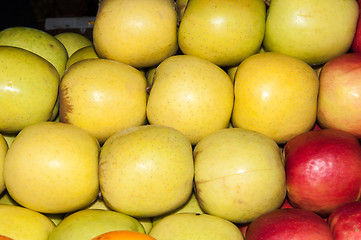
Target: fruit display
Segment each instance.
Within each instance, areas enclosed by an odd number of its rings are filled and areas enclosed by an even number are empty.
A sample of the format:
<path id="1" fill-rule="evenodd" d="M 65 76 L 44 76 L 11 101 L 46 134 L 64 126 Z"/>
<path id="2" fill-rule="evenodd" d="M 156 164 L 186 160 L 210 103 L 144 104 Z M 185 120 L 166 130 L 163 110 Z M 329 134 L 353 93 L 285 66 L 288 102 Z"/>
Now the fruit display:
<path id="1" fill-rule="evenodd" d="M 29 240 L 213 240 L 299 240 L 303 239 L 326 240 L 360 239 L 361 225 L 361 19 L 361 0 L 303 0 L 101 0 L 93 23 L 91 38 L 68 31 L 52 35 L 44 30 L 24 26 L 10 27 L 0 31 L 0 239 Z"/>

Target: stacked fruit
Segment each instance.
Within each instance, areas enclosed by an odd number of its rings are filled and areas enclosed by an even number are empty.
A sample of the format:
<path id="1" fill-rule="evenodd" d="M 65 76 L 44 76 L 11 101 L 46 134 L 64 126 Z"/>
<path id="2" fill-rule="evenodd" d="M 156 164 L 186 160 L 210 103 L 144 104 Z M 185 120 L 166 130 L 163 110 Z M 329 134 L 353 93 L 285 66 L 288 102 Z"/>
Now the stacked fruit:
<path id="1" fill-rule="evenodd" d="M 0 33 L 0 209 L 0 239 L 32 240 L 149 239 L 165 240 L 190 239 L 224 240 L 281 239 L 361 239 L 361 144 L 361 71 L 359 5 L 355 0 L 300 1 L 294 0 L 241 0 L 235 1 L 209 0 L 107 0 L 100 2 L 94 25 L 92 42 L 79 34 L 66 32 L 53 36 L 41 30 L 23 27 L 7 28 Z"/>

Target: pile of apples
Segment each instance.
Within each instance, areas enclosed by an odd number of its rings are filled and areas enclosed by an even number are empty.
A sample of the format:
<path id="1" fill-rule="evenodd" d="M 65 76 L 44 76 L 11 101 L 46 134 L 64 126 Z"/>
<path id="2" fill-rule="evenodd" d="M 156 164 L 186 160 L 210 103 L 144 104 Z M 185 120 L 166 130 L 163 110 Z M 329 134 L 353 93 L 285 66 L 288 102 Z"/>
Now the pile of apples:
<path id="1" fill-rule="evenodd" d="M 19 26 L 0 30 L 0 237 L 19 240 L 90 240 L 110 231 L 123 230 L 138 232 L 158 240 L 179 239 L 206 240 L 303 239 L 323 240 L 334 239 L 361 239 L 361 44 L 360 1 L 352 0 L 271 0 L 241 0 L 235 1 L 213 0 L 105 0 L 100 2 L 93 28 L 92 41 L 79 34 L 66 32 L 53 36 L 41 30 Z"/>

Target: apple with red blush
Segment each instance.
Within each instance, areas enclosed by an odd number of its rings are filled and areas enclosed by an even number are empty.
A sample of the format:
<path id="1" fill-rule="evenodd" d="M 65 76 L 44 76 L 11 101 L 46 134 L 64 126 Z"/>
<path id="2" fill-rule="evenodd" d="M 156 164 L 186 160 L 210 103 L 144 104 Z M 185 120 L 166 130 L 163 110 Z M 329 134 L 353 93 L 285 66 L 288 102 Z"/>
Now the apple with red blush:
<path id="1" fill-rule="evenodd" d="M 361 202 L 357 202 L 353 202 L 347 203 L 339 207 L 331 213 L 328 219 L 328 223 L 331 230 L 333 234 L 335 240 L 361 240 Z"/>
<path id="2" fill-rule="evenodd" d="M 306 239 L 319 240 L 332 240 L 333 238 L 331 230 L 325 221 L 318 215 L 314 212 L 302 209 L 290 208 L 285 208 L 283 209 L 277 209 L 260 216 L 250 223 L 246 232 L 245 239 L 250 240 L 258 240 L 262 239 L 273 240 L 302 240 Z"/>
<path id="3" fill-rule="evenodd" d="M 359 14 L 358 22 L 356 28 L 355 34 L 351 45 L 351 50 L 352 52 L 356 52 L 361 53 L 361 14 L 360 14 Z M 358 0 L 359 12 L 359 13 L 361 13 L 361 0 Z"/>
<path id="4" fill-rule="evenodd" d="M 337 57 L 327 62 L 322 68 L 319 79 L 319 92 L 317 104 L 317 122 L 321 128 L 332 128 L 342 130 L 351 133 L 361 140 L 361 57 L 361 53 L 348 53 Z"/>
<path id="5" fill-rule="evenodd" d="M 361 180 L 361 146 L 357 138 L 351 134 L 342 130 L 330 129 L 321 129 L 316 131 L 308 131 L 293 138 L 287 142 L 284 149 L 286 177 L 287 195 L 288 200 L 292 206 L 314 212 L 325 218 L 338 207 L 346 203 L 360 200 Z"/>

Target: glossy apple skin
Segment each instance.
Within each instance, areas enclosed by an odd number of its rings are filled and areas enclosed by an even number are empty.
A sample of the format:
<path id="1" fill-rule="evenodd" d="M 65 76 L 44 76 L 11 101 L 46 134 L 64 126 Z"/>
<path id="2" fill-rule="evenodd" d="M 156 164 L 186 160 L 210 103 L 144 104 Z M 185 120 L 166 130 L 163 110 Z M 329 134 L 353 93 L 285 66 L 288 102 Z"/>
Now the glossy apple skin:
<path id="1" fill-rule="evenodd" d="M 359 17 L 357 25 L 355 34 L 351 47 L 351 51 L 354 52 L 361 53 L 361 14 L 359 16 Z M 359 10 L 360 13 L 361 13 L 361 0 L 358 0 Z"/>
<path id="2" fill-rule="evenodd" d="M 332 128 L 346 131 L 361 139 L 361 57 L 361 53 L 348 53 L 335 58 L 326 63 L 322 68 L 319 79 L 319 90 L 317 112 L 317 121 L 321 128 Z"/>
<path id="3" fill-rule="evenodd" d="M 350 202 L 352 203 L 347 203 L 341 206 L 332 212 L 328 218 L 328 223 L 330 228 L 333 233 L 335 240 L 357 240 L 361 239 L 361 202 Z"/>
<path id="4" fill-rule="evenodd" d="M 291 205 L 297 208 L 313 211 L 326 218 L 333 210 L 346 203 L 359 200 L 360 196 L 361 182 L 361 146 L 357 139 L 352 135 L 344 131 L 333 129 L 321 129 L 316 131 L 310 131 L 297 136 L 292 139 L 286 144 L 284 149 L 287 187 L 287 196 Z"/>
<path id="5" fill-rule="evenodd" d="M 306 239 L 319 240 L 332 240 L 333 238 L 332 233 L 326 222 L 318 215 L 310 211 L 293 208 L 288 208 L 284 209 L 277 209 L 262 215 L 252 222 L 250 224 L 246 232 L 246 240 L 302 240 Z"/>

